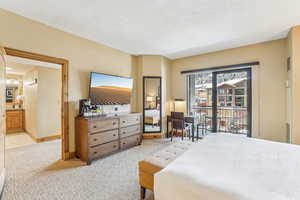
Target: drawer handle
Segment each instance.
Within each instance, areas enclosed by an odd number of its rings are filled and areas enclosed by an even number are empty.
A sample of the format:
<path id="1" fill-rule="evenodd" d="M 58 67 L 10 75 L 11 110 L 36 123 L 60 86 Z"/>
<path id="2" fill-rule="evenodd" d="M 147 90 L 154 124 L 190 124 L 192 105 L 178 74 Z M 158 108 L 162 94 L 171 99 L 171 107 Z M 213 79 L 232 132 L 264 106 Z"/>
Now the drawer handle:
<path id="1" fill-rule="evenodd" d="M 121 133 L 124 134 L 126 134 L 126 132 Z"/>
<path id="2" fill-rule="evenodd" d="M 113 148 L 116 148 L 116 145 L 113 145 Z"/>
<path id="3" fill-rule="evenodd" d="M 126 142 L 123 142 L 123 144 L 126 144 Z"/>
<path id="4" fill-rule="evenodd" d="M 96 124 L 95 126 L 94 124 L 93 128 L 97 128 Z"/>
<path id="5" fill-rule="evenodd" d="M 113 125 L 116 125 L 116 122 L 113 122 Z"/>
<path id="6" fill-rule="evenodd" d="M 113 134 L 113 136 L 116 136 L 116 134 Z"/>
<path id="7" fill-rule="evenodd" d="M 125 123 L 127 121 L 122 121 L 122 123 Z"/>
<path id="8" fill-rule="evenodd" d="M 94 153 L 95 154 L 97 154 L 96 150 Z"/>
<path id="9" fill-rule="evenodd" d="M 95 141 L 97 141 L 96 137 L 94 140 Z"/>

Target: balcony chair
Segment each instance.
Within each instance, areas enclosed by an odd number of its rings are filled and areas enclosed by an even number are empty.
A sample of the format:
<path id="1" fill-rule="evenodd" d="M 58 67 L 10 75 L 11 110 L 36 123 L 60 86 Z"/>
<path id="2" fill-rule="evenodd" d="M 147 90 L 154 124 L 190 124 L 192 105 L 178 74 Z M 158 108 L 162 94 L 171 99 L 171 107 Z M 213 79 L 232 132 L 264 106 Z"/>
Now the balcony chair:
<path id="1" fill-rule="evenodd" d="M 174 130 L 175 130 L 176 135 L 178 134 L 178 130 L 181 130 L 182 141 L 183 140 L 185 132 L 186 131 L 188 133 L 189 139 L 191 135 L 190 132 L 190 127 L 189 125 L 185 123 L 184 117 L 184 113 L 180 112 L 171 112 L 171 122 L 172 126 L 171 135 L 171 141 L 173 140 Z"/>

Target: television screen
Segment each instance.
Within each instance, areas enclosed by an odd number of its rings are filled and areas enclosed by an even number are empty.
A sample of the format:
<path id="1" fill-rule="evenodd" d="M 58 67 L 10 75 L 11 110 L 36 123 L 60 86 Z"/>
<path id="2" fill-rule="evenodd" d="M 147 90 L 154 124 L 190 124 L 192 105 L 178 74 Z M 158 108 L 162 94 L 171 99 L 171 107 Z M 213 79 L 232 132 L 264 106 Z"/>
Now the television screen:
<path id="1" fill-rule="evenodd" d="M 133 79 L 131 78 L 122 77 L 104 74 L 92 72 L 90 78 L 90 90 L 89 94 L 91 101 L 92 104 L 97 105 L 103 105 L 124 104 L 130 104 L 131 92 L 133 83 Z"/>

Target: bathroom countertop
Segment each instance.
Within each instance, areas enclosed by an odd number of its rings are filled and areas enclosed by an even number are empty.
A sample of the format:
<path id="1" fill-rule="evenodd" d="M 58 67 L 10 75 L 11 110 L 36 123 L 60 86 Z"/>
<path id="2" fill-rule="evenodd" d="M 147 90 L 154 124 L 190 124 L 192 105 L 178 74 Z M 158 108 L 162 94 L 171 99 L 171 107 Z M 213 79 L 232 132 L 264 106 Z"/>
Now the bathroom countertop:
<path id="1" fill-rule="evenodd" d="M 6 109 L 6 111 L 12 111 L 25 110 L 22 108 L 8 108 L 10 109 Z"/>

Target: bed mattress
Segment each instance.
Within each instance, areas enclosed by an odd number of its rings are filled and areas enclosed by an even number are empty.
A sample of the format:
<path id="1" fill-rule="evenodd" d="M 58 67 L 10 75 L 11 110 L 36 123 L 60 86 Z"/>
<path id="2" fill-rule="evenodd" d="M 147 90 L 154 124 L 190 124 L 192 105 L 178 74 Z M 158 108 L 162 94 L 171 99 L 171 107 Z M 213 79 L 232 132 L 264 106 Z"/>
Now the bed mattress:
<path id="1" fill-rule="evenodd" d="M 154 188 L 155 200 L 256 200 L 263 200 L 267 199 L 274 200 L 300 200 L 300 147 L 297 145 L 293 145 L 239 136 L 224 134 L 214 134 L 208 136 L 197 144 L 192 146 L 191 148 L 161 171 L 155 174 L 154 183 Z"/>

